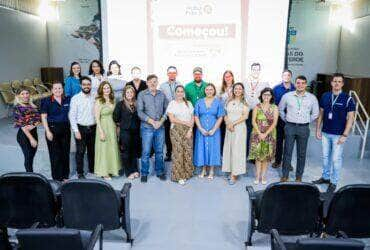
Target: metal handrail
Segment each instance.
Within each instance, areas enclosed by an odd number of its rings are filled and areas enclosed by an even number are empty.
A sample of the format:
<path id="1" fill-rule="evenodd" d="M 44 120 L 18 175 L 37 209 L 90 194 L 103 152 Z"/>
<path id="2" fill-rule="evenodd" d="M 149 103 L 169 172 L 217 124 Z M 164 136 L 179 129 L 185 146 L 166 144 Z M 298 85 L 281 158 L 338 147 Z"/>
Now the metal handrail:
<path id="1" fill-rule="evenodd" d="M 369 124 L 370 117 L 369 116 L 357 93 L 355 91 L 351 90 L 350 89 L 349 94 L 349 95 L 355 99 L 356 105 L 356 110 L 354 118 L 354 122 L 353 125 L 352 130 L 354 133 L 356 129 L 356 127 L 362 139 L 362 144 L 361 148 L 360 159 L 363 159 L 364 154 L 365 150 L 366 142 L 368 134 Z M 366 120 L 364 123 L 364 120 L 361 114 L 364 114 Z M 360 127 L 359 123 L 361 123 L 363 130 Z M 360 108 L 361 112 L 358 112 Z"/>

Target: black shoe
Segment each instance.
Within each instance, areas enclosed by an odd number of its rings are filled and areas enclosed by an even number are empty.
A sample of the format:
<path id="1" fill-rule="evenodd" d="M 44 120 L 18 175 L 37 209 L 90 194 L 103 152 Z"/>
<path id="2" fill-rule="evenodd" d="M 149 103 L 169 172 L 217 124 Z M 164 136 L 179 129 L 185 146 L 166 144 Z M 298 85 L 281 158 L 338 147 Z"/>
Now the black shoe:
<path id="1" fill-rule="evenodd" d="M 142 183 L 146 183 L 147 181 L 147 176 L 141 176 L 141 181 Z"/>
<path id="2" fill-rule="evenodd" d="M 272 167 L 275 168 L 279 168 L 281 165 L 281 163 L 276 163 L 276 162 L 272 164 Z"/>
<path id="3" fill-rule="evenodd" d="M 332 183 L 330 183 L 327 190 L 327 193 L 334 193 L 334 192 L 336 189 L 336 185 Z"/>
<path id="4" fill-rule="evenodd" d="M 157 175 L 157 176 L 160 180 L 165 181 L 166 179 L 166 175 L 164 174 L 160 174 L 162 175 Z"/>
<path id="5" fill-rule="evenodd" d="M 313 181 L 311 182 L 314 184 L 330 184 L 330 181 L 325 179 L 321 177 L 320 179 Z"/>
<path id="6" fill-rule="evenodd" d="M 293 165 L 289 165 L 289 171 L 293 171 L 294 170 L 292 166 Z"/>
<path id="7" fill-rule="evenodd" d="M 170 162 L 171 160 L 171 156 L 166 156 L 164 160 L 166 162 Z"/>
<path id="8" fill-rule="evenodd" d="M 83 174 L 78 174 L 78 179 L 86 179 L 85 175 Z"/>

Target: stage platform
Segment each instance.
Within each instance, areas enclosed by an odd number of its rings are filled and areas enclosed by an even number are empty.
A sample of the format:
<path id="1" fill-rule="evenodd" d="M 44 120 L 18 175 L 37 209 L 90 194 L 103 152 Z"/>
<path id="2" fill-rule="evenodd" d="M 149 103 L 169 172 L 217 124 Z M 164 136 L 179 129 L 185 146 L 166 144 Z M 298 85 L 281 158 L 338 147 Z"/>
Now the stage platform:
<path id="1" fill-rule="evenodd" d="M 244 242 L 247 236 L 248 214 L 249 207 L 248 196 L 245 190 L 245 185 L 251 185 L 257 190 L 263 190 L 266 186 L 253 184 L 255 170 L 253 165 L 247 164 L 248 172 L 233 186 L 229 186 L 220 174 L 212 181 L 196 177 L 192 178 L 185 186 L 181 186 L 168 180 L 163 182 L 156 178 L 153 172 L 146 184 L 140 183 L 139 179 L 132 181 L 131 209 L 133 236 L 135 240 L 132 248 L 122 240 L 123 231 L 119 230 L 110 232 L 105 234 L 104 249 L 114 250 L 118 249 L 151 250 L 238 250 L 245 249 Z M 9 119 L 1 119 L 0 124 L 0 174 L 12 171 L 24 171 L 23 164 L 23 156 L 16 140 L 16 132 Z M 345 153 L 344 166 L 338 186 L 356 183 L 370 183 L 370 168 L 369 159 L 358 160 L 359 140 L 358 136 L 352 136 L 345 146 Z M 308 157 L 303 181 L 311 181 L 320 177 L 321 173 L 321 143 L 311 136 L 309 144 Z M 43 130 L 39 128 L 40 145 L 35 160 L 35 171 L 50 177 L 50 165 Z M 269 250 L 269 235 L 256 233 L 253 237 L 253 247 L 247 247 L 251 250 Z M 281 170 L 269 168 L 268 173 L 268 182 L 277 182 L 280 178 Z M 124 183 L 130 181 L 124 177 L 120 177 L 108 182 L 116 189 L 120 189 Z M 75 178 L 74 149 L 74 144 L 72 139 L 71 165 L 73 178 Z M 170 172 L 171 164 L 166 164 L 167 171 Z M 319 186 L 320 190 L 324 192 L 327 187 Z M 87 176 L 92 179 L 96 176 Z M 294 178 L 293 172 L 290 178 Z M 370 242 L 366 241 L 368 247 Z"/>

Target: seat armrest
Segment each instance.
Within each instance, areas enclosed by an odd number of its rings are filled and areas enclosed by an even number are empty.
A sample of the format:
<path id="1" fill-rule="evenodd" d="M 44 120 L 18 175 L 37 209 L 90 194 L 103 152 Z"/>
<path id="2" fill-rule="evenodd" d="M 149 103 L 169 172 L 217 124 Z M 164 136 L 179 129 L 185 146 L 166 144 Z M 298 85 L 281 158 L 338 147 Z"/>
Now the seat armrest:
<path id="1" fill-rule="evenodd" d="M 123 198 L 127 196 L 127 195 L 130 191 L 132 184 L 130 183 L 125 183 L 122 188 L 120 192 L 121 193 L 121 197 Z"/>
<path id="2" fill-rule="evenodd" d="M 249 195 L 249 199 L 252 200 L 256 200 L 256 197 L 255 192 L 252 186 L 246 186 L 246 191 L 247 191 Z"/>
<path id="3" fill-rule="evenodd" d="M 348 238 L 347 234 L 343 231 L 338 231 L 337 236 L 335 237 L 339 238 L 348 239 Z"/>
<path id="4" fill-rule="evenodd" d="M 91 235 L 87 248 L 87 250 L 94 250 L 94 247 L 98 239 L 99 239 L 99 250 L 102 250 L 103 238 L 103 228 L 102 224 L 99 224 L 95 229 Z"/>
<path id="5" fill-rule="evenodd" d="M 34 223 L 31 227 L 33 229 L 37 229 L 38 228 L 40 223 L 38 222 Z"/>
<path id="6" fill-rule="evenodd" d="M 286 250 L 286 248 L 283 241 L 282 240 L 277 230 L 276 229 L 272 229 L 270 232 L 271 240 L 271 249 L 274 250 Z"/>

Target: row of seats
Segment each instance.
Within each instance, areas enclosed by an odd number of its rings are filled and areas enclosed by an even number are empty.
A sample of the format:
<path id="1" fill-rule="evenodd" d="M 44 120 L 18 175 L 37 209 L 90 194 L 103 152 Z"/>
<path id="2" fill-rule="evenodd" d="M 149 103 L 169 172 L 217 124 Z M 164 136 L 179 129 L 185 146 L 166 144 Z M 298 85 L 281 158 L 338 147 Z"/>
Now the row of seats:
<path id="1" fill-rule="evenodd" d="M 330 200 L 325 200 L 317 187 L 310 183 L 294 183 L 296 182 L 284 183 L 279 182 L 270 184 L 264 191 L 259 191 L 255 192 L 251 186 L 246 187 L 249 197 L 251 206 L 250 211 L 250 220 L 248 240 L 245 245 L 252 245 L 252 236 L 255 231 L 262 233 L 270 233 L 272 229 L 276 229 L 281 235 L 337 236 L 342 232 L 350 238 L 370 238 L 370 185 L 366 184 L 360 184 L 348 185 L 343 187 L 333 194 Z M 326 212 L 324 211 L 324 202 L 329 204 Z"/>
<path id="2" fill-rule="evenodd" d="M 359 240 L 349 239 L 347 235 L 342 232 L 338 237 L 334 238 L 309 238 L 297 239 L 296 242 L 288 242 L 283 240 L 276 229 L 272 229 L 270 234 L 271 236 L 271 250 L 365 250 L 365 244 Z"/>
<path id="3" fill-rule="evenodd" d="M 120 191 L 115 190 L 107 183 L 103 181 L 95 179 L 85 179 L 71 180 L 62 184 L 56 181 L 47 180 L 44 176 L 36 173 L 8 173 L 0 177 L 0 229 L 3 235 L 2 239 L 8 247 L 2 249 L 11 249 L 8 239 L 8 228 L 21 229 L 27 229 L 32 231 L 19 231 L 17 237 L 27 235 L 28 240 L 38 237 L 28 237 L 31 233 L 33 235 L 38 232 L 44 237 L 49 234 L 51 240 L 58 240 L 56 235 L 62 235 L 65 233 L 73 238 L 80 237 L 87 247 L 89 240 L 96 240 L 100 230 L 108 231 L 122 228 L 125 232 L 126 236 L 126 241 L 132 244 L 131 226 L 129 202 L 131 183 L 125 183 Z M 47 249 L 51 250 L 68 249 L 87 249 L 85 248 L 72 248 L 73 244 L 66 241 L 62 244 L 49 243 L 46 248 L 32 248 L 35 249 Z M 84 230 L 88 231 L 87 235 L 77 231 L 65 231 L 64 229 Z M 35 228 L 35 223 L 42 228 L 40 229 Z M 30 249 L 22 246 L 21 249 Z M 22 240 L 17 243 L 22 244 Z"/>
<path id="4" fill-rule="evenodd" d="M 34 78 L 33 80 L 27 79 L 22 80 L 24 81 L 15 80 L 10 82 L 6 82 L 0 83 L 0 93 L 4 101 L 4 102 L 7 106 L 9 112 L 9 108 L 13 105 L 16 93 L 19 88 L 23 87 L 29 90 L 33 101 L 37 101 L 45 97 L 47 97 L 51 95 L 51 89 L 50 91 L 51 85 L 48 83 L 42 83 L 40 79 L 38 78 Z"/>

